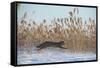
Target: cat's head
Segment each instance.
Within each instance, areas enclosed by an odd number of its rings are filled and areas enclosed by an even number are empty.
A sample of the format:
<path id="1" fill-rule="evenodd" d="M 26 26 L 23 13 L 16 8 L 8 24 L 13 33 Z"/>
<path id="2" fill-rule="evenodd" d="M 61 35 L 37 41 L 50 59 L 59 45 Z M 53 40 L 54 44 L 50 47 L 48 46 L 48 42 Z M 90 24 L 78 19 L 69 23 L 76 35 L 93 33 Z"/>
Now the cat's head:
<path id="1" fill-rule="evenodd" d="M 59 43 L 63 45 L 64 45 L 64 41 L 60 41 Z"/>

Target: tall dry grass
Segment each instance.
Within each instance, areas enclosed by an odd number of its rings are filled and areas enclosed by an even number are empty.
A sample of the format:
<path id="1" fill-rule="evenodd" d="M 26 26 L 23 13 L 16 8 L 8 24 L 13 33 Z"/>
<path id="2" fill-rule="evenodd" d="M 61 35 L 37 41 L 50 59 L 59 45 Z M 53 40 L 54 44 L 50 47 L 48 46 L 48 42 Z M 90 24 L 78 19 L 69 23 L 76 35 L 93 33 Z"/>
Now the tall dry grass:
<path id="1" fill-rule="evenodd" d="M 47 41 L 64 41 L 65 43 L 65 45 L 63 45 L 69 49 L 72 49 L 74 51 L 91 51 L 95 52 L 96 50 L 96 25 L 95 21 L 91 18 L 89 18 L 89 21 L 85 21 L 85 23 L 82 18 L 83 17 L 78 17 L 79 12 L 78 8 L 75 8 L 71 11 L 69 11 L 69 17 L 67 18 L 53 18 L 55 19 L 51 21 L 51 24 L 46 24 L 48 23 L 45 18 L 42 23 L 38 24 L 36 23 L 39 23 L 34 20 L 30 22 L 32 23 L 26 21 L 26 19 L 25 19 L 27 15 L 27 13 L 25 13 L 23 17 L 18 22 L 18 26 L 17 31 L 18 29 L 17 36 L 18 42 L 18 46 L 22 46 L 29 47 L 29 44 L 34 43 L 34 44 L 39 43 L 41 43 Z M 34 46 L 33 44 L 32 46 Z"/>

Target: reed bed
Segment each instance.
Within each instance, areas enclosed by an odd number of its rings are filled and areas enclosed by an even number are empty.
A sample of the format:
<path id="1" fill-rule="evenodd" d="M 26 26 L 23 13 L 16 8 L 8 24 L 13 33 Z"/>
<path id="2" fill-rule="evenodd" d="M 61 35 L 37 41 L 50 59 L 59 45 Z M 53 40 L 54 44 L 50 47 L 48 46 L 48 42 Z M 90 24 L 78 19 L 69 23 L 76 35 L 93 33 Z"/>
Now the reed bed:
<path id="1" fill-rule="evenodd" d="M 79 12 L 78 8 L 75 8 L 67 14 L 70 16 L 67 18 L 53 18 L 55 19 L 51 21 L 50 24 L 46 24 L 48 23 L 46 19 L 44 19 L 42 23 L 41 21 L 40 24 L 36 24 L 39 22 L 37 22 L 34 20 L 30 22 L 27 22 L 26 18 L 27 14 L 26 12 L 23 17 L 22 17 L 19 22 L 18 20 L 18 24 L 17 27 L 18 25 L 17 31 L 18 29 L 17 36 L 18 46 L 27 47 L 31 46 L 35 46 L 36 45 L 31 45 L 32 43 L 36 44 L 45 42 L 46 41 L 64 41 L 65 44 L 64 47 L 68 47 L 67 48 L 72 50 L 76 52 L 82 52 L 86 51 L 84 52 L 90 51 L 95 52 L 96 50 L 96 25 L 95 21 L 91 18 L 90 17 L 88 21 L 83 21 L 82 17 L 78 17 Z"/>

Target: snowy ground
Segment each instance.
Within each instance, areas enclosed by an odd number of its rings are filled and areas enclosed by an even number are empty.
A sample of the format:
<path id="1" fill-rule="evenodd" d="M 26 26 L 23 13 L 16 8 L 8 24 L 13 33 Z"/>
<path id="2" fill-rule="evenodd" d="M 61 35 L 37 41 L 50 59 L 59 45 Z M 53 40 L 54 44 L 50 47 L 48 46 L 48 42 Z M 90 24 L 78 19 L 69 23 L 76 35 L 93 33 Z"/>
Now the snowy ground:
<path id="1" fill-rule="evenodd" d="M 65 62 L 80 61 L 95 60 L 96 60 L 96 54 L 91 53 L 79 54 L 75 53 L 77 54 L 73 53 L 70 53 L 70 49 L 65 50 L 65 49 L 56 48 L 50 47 L 47 48 L 42 50 L 43 51 L 37 51 L 35 47 L 32 47 L 29 51 L 32 49 L 32 50 L 33 51 L 29 52 L 24 48 L 25 49 L 21 48 L 18 48 L 17 53 L 17 57 L 18 55 L 17 59 L 17 63 L 20 64 L 34 64 L 45 63 L 60 62 Z"/>

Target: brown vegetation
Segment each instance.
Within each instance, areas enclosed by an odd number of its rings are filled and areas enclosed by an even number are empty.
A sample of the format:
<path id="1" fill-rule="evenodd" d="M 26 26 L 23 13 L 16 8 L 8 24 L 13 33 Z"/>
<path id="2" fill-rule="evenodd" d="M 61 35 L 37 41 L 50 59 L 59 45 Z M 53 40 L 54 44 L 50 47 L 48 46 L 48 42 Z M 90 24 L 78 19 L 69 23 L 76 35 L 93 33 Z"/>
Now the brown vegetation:
<path id="1" fill-rule="evenodd" d="M 45 18 L 42 23 L 38 24 L 36 23 L 38 22 L 32 21 L 32 23 L 27 22 L 25 19 L 25 15 L 26 16 L 25 14 L 22 19 L 21 19 L 19 23 L 18 21 L 18 26 L 17 30 L 18 28 L 17 36 L 18 42 L 18 46 L 28 46 L 26 47 L 30 46 L 27 44 L 36 43 L 42 43 L 46 41 L 64 41 L 65 43 L 65 47 L 66 47 L 75 51 L 94 51 L 95 53 L 96 45 L 96 25 L 95 21 L 90 18 L 89 17 L 89 21 L 87 21 L 83 22 L 82 17 L 80 17 L 76 16 L 80 13 L 79 12 L 78 8 L 74 8 L 72 12 L 71 10 L 69 13 L 69 17 L 67 18 L 56 18 L 52 21 L 50 22 L 52 23 L 47 25 L 48 22 L 47 22 Z"/>

